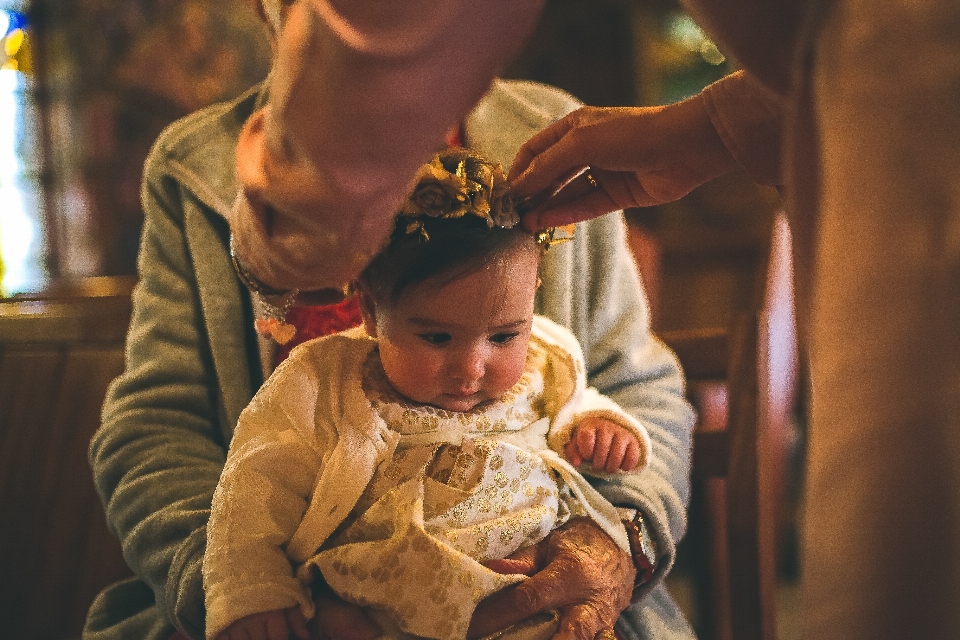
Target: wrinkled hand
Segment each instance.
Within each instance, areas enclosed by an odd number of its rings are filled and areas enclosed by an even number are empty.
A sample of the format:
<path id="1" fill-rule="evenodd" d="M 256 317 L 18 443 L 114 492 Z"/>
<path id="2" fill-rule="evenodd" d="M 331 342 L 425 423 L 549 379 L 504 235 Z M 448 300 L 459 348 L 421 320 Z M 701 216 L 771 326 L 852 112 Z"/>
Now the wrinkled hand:
<path id="1" fill-rule="evenodd" d="M 624 208 L 649 206 L 674 201 L 701 184 L 733 170 L 737 165 L 720 138 L 708 116 L 700 95 L 669 106 L 603 108 L 586 106 L 576 110 L 532 137 L 519 151 L 510 171 L 509 178 L 517 196 L 530 199 L 533 209 L 524 215 L 523 226 L 530 230 L 582 221 Z M 591 185 L 584 174 L 569 182 L 588 166 L 596 185 Z"/>
<path id="2" fill-rule="evenodd" d="M 372 640 L 382 635 L 382 631 L 378 624 L 371 619 L 362 607 L 345 601 L 341 599 L 331 591 L 326 590 L 315 598 L 316 614 L 307 624 L 310 640 Z"/>
<path id="3" fill-rule="evenodd" d="M 496 571 L 532 575 L 529 579 L 492 595 L 480 603 L 474 613 L 468 634 L 470 638 L 481 637 L 506 628 L 538 612 L 555 609 L 560 612 L 560 625 L 555 640 L 593 640 L 598 632 L 611 629 L 622 611 L 629 606 L 636 572 L 632 561 L 595 522 L 586 518 L 577 518 L 551 533 L 544 541 L 502 561 L 491 561 L 484 564 Z"/>

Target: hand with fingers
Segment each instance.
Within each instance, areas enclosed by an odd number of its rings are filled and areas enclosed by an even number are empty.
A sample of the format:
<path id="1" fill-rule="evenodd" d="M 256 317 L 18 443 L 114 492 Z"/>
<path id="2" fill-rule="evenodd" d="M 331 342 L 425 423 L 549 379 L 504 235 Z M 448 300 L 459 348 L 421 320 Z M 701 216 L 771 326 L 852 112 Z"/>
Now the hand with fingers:
<path id="1" fill-rule="evenodd" d="M 216 636 L 216 640 L 288 640 L 292 637 L 301 640 L 309 639 L 305 619 L 298 605 L 286 609 L 267 611 L 249 615 L 235 621 L 229 626 Z"/>
<path id="2" fill-rule="evenodd" d="M 554 531 L 544 540 L 515 554 L 506 560 L 488 561 L 485 565 L 496 571 L 507 573 L 524 573 L 531 578 L 492 595 L 480 603 L 474 613 L 468 634 L 468 638 L 479 638 L 504 629 L 541 611 L 556 610 L 560 613 L 559 629 L 554 640 L 589 640 L 612 637 L 612 629 L 621 612 L 629 606 L 636 574 L 632 559 L 595 523 L 587 518 L 576 518 Z"/>
<path id="3" fill-rule="evenodd" d="M 324 588 L 315 596 L 316 614 L 307 625 L 310 640 L 374 640 L 382 635 L 382 630 L 378 624 L 372 620 L 363 607 L 343 600 L 336 595 L 330 588 Z"/>
<path id="4" fill-rule="evenodd" d="M 532 137 L 519 151 L 510 170 L 509 178 L 517 197 L 528 199 L 528 210 L 523 217 L 524 228 L 534 230 L 582 221 L 624 208 L 649 206 L 674 201 L 709 180 L 734 170 L 737 165 L 709 118 L 700 95 L 668 106 L 600 108 L 587 106 L 574 111 Z"/>
<path id="5" fill-rule="evenodd" d="M 618 471 L 632 471 L 640 461 L 640 443 L 630 431 L 621 425 L 604 418 L 596 417 L 587 417 L 574 428 L 571 438 L 565 448 L 565 454 L 569 462 L 576 467 L 588 461 L 595 470 L 611 473 Z"/>

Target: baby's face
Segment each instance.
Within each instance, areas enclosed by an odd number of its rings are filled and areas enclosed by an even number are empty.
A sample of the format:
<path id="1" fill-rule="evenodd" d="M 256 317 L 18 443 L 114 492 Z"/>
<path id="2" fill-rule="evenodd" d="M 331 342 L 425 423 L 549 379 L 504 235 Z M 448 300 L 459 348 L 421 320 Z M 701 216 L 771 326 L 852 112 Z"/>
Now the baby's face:
<path id="1" fill-rule="evenodd" d="M 537 248 L 522 247 L 506 253 L 499 262 L 446 284 L 442 275 L 407 289 L 396 304 L 387 309 L 377 308 L 375 323 L 381 360 L 387 376 L 396 390 L 408 399 L 452 411 L 467 411 L 482 403 L 497 399 L 517 383 L 524 369 L 532 320 L 539 256 Z"/>

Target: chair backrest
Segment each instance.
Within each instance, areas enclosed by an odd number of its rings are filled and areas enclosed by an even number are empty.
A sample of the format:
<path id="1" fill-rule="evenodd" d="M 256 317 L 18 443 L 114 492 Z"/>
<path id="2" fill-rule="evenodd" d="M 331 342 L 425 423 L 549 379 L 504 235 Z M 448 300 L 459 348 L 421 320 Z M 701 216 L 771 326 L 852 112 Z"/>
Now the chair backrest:
<path id="1" fill-rule="evenodd" d="M 793 302 L 789 230 L 782 216 L 776 222 L 768 261 L 759 276 L 756 307 L 739 314 L 732 327 L 660 332 L 660 336 L 677 354 L 687 375 L 689 396 L 700 413 L 694 440 L 692 473 L 699 512 L 691 514 L 691 527 L 703 526 L 706 531 L 687 534 L 705 547 L 697 556 L 706 559 L 705 596 L 698 598 L 704 619 L 700 635 L 721 640 L 773 640 L 777 637 L 776 614 L 778 544 L 786 458 L 791 440 L 790 419 L 796 383 L 797 357 Z"/>
<path id="2" fill-rule="evenodd" d="M 98 591 L 111 582 L 130 574 L 121 555 L 119 543 L 107 530 L 102 508 L 95 492 L 86 453 L 91 436 L 99 424 L 102 401 L 108 384 L 123 368 L 123 348 L 131 309 L 128 284 L 90 297 L 82 291 L 62 298 L 52 295 L 37 296 L 44 300 L 0 300 L 0 568 L 0 624 L 3 637 L 31 639 L 79 637 L 88 607 Z"/>

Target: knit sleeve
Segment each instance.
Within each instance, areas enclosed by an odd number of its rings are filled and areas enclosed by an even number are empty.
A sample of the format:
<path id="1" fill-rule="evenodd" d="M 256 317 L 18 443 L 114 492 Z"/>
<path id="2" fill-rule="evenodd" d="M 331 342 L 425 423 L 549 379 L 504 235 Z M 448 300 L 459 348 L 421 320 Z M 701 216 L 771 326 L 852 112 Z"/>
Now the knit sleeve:
<path id="1" fill-rule="evenodd" d="M 705 88 L 702 93 L 706 110 L 718 134 L 736 161 L 745 168 L 752 178 L 761 185 L 782 185 L 782 136 L 783 106 L 781 98 L 765 87 L 749 74 L 741 71 L 725 77 Z"/>

